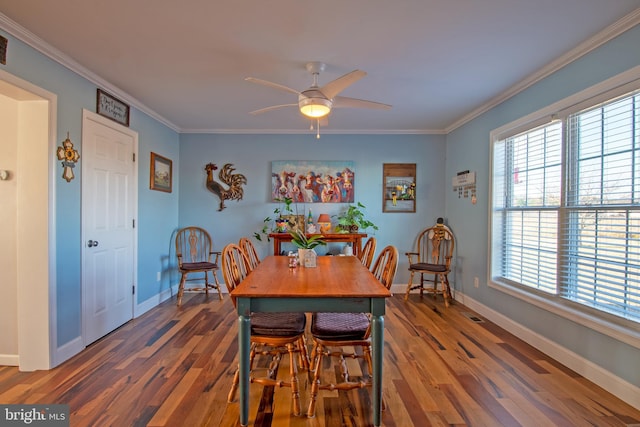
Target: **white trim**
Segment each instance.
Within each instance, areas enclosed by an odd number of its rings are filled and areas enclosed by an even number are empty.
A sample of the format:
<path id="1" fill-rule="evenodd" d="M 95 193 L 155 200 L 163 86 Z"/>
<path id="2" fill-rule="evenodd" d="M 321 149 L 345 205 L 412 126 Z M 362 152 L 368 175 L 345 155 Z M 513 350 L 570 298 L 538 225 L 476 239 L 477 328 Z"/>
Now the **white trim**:
<path id="1" fill-rule="evenodd" d="M 157 113 L 132 96 L 116 86 L 105 80 L 34 34 L 9 18 L 0 12 L 0 27 L 29 46 L 75 73 L 107 91 L 117 97 L 175 131 L 179 133 L 179 127 Z"/>
<path id="2" fill-rule="evenodd" d="M 46 292 L 48 315 L 46 325 L 39 325 L 46 328 L 48 339 L 48 350 L 46 355 L 22 355 L 24 359 L 33 361 L 28 363 L 27 370 L 38 369 L 48 369 L 56 365 L 57 333 L 56 288 L 57 290 L 56 273 L 56 211 L 55 207 L 56 193 L 55 177 L 56 165 L 55 159 L 57 132 L 57 95 L 5 71 L 0 69 L 0 80 L 33 94 L 47 103 L 47 139 L 46 152 L 48 169 L 47 174 L 47 230 L 46 241 L 48 257 L 47 271 Z M 33 306 L 21 307 L 24 302 L 20 298 L 17 302 L 19 310 L 26 312 L 33 310 Z M 39 152 L 32 155 L 40 156 L 43 154 Z M 29 342 L 30 337 L 26 337 L 24 342 Z M 34 288 L 35 292 L 39 292 L 41 288 Z M 19 331 L 21 329 L 19 316 Z M 38 339 L 34 335 L 33 339 Z M 16 357 L 20 359 L 20 354 Z"/>
<path id="3" fill-rule="evenodd" d="M 131 186 L 132 210 L 132 216 L 131 220 L 134 221 L 135 226 L 133 230 L 132 266 L 133 284 L 135 291 L 133 295 L 131 311 L 131 319 L 135 318 L 135 314 L 138 285 L 137 281 L 138 277 L 138 232 L 139 228 L 138 211 L 138 205 L 139 201 L 138 188 L 139 163 L 140 157 L 138 154 L 139 150 L 139 137 L 138 132 L 120 124 L 110 119 L 83 108 L 82 113 L 83 139 L 84 137 L 84 129 L 88 120 L 97 123 L 121 133 L 127 135 L 133 139 L 133 145 L 132 149 L 134 156 L 132 182 L 135 184 Z M 84 342 L 86 335 L 85 331 L 84 304 L 84 296 L 82 299 L 82 336 Z M 84 273 L 81 276 L 81 287 L 83 291 L 85 290 Z M 86 241 L 84 234 L 84 223 L 82 223 L 81 241 Z M 80 264 L 84 266 L 84 252 Z"/>
<path id="4" fill-rule="evenodd" d="M 165 301 L 171 298 L 175 295 L 177 295 L 179 284 L 177 283 L 170 286 L 170 289 L 165 289 L 160 293 L 155 295 L 141 303 L 135 306 L 134 313 L 134 317 L 136 318 L 142 315 L 148 311 L 156 307 Z M 220 283 L 222 295 L 229 293 L 224 283 Z M 201 293 L 201 291 L 185 291 L 185 293 Z M 214 291 L 217 295 L 217 291 L 209 290 L 211 296 Z"/>
<path id="5" fill-rule="evenodd" d="M 579 104 L 585 100 L 599 96 L 606 92 L 612 91 L 617 88 L 624 88 L 627 84 L 640 79 L 640 65 L 632 68 L 583 90 L 527 115 L 497 128 L 490 132 L 490 142 L 492 143 L 505 134 L 529 124 L 534 123 L 545 117 L 550 117 L 562 111 Z"/>
<path id="6" fill-rule="evenodd" d="M 493 246 L 497 241 L 493 239 L 493 205 L 491 201 L 488 205 L 488 222 L 489 238 L 487 242 L 487 280 L 488 286 L 533 305 L 627 344 L 636 348 L 640 349 L 640 330 L 635 329 L 633 325 L 628 326 L 631 322 L 623 320 L 617 323 L 607 320 L 607 316 L 597 317 L 589 314 L 588 310 L 579 310 L 559 298 L 544 295 L 496 281 L 492 276 L 494 254 L 496 250 Z M 580 105 L 587 99 L 592 99 L 608 92 L 619 92 L 618 96 L 629 90 L 628 84 L 640 79 L 640 65 L 626 71 L 521 118 L 490 131 L 490 140 L 489 195 L 488 200 L 493 201 L 493 178 L 494 172 L 493 157 L 493 144 L 504 136 L 546 117 L 550 117 L 562 111 L 565 115 L 573 107 Z M 617 96 L 613 93 L 610 96 Z"/>
<path id="7" fill-rule="evenodd" d="M 530 304 L 610 337 L 636 348 L 640 349 L 640 331 L 599 317 L 592 316 L 585 312 L 576 309 L 566 304 L 561 300 L 556 301 L 529 291 L 493 281 L 489 281 L 488 286 Z"/>
<path id="8" fill-rule="evenodd" d="M 437 130 L 420 130 L 412 129 L 392 131 L 379 130 L 333 131 L 326 129 L 322 133 L 331 134 L 447 134 L 485 113 L 579 58 L 585 55 L 640 23 L 640 7 L 630 13 L 579 45 L 478 108 L 469 113 L 443 129 Z M 0 27 L 38 51 L 83 77 L 110 92 L 161 123 L 179 133 L 234 134 L 308 134 L 309 130 L 263 130 L 215 129 L 182 129 L 146 106 L 139 101 L 86 68 L 4 15 L 0 12 Z"/>
<path id="9" fill-rule="evenodd" d="M 0 354 L 0 365 L 3 366 L 18 366 L 19 364 L 19 356 L 15 354 Z"/>
<path id="10" fill-rule="evenodd" d="M 55 354 L 57 363 L 53 366 L 56 366 L 76 355 L 85 349 L 82 336 L 78 336 L 70 341 L 58 347 Z"/>
<path id="11" fill-rule="evenodd" d="M 154 295 L 141 303 L 134 305 L 134 318 L 137 318 L 144 314 L 148 311 L 158 306 L 165 301 L 171 298 L 174 293 L 171 289 L 167 289 L 158 294 Z"/>
<path id="12" fill-rule="evenodd" d="M 510 88 L 487 103 L 464 116 L 444 129 L 447 134 L 494 108 L 514 96 L 530 87 L 574 61 L 587 54 L 609 41 L 627 31 L 640 23 L 640 8 L 638 8 L 619 20 L 555 60 Z"/>
<path id="13" fill-rule="evenodd" d="M 339 135 L 407 135 L 411 134 L 420 135 L 445 135 L 447 132 L 441 129 L 410 129 L 396 130 L 368 129 L 350 130 L 322 128 L 319 135 L 326 135 L 330 134 Z M 307 134 L 316 139 L 316 130 L 310 131 L 308 127 L 299 129 L 259 129 L 254 130 L 242 129 L 181 129 L 179 133 L 184 134 L 196 133 L 194 134 L 230 134 L 237 135 L 244 134 L 248 135 L 259 134 Z"/>
<path id="14" fill-rule="evenodd" d="M 531 330 L 468 296 L 464 295 L 461 291 L 456 291 L 455 299 L 476 312 L 547 355 L 578 373 L 632 406 L 640 409 L 640 388 L 617 376 L 601 367 L 560 345 Z"/>

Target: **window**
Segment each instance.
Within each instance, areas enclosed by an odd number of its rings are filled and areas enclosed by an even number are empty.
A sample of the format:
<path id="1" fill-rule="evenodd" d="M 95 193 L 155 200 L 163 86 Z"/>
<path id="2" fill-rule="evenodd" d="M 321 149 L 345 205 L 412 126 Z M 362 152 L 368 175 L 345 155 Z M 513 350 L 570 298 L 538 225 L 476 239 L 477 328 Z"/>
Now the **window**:
<path id="1" fill-rule="evenodd" d="M 640 324 L 640 90 L 631 91 L 603 101 L 601 96 L 589 106 L 582 104 L 536 120 L 534 125 L 526 125 L 493 136 L 492 155 L 491 280 L 502 285 L 518 288 L 550 300 L 557 299 L 575 304 L 592 314 L 603 313 Z"/>

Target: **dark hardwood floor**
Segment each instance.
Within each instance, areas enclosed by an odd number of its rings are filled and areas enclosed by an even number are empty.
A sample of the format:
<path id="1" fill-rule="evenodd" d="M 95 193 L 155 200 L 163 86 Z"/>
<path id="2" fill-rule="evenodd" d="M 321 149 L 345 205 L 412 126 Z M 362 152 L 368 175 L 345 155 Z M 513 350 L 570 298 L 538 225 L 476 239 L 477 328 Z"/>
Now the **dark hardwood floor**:
<path id="1" fill-rule="evenodd" d="M 640 412 L 577 374 L 459 304 L 446 309 L 442 301 L 413 294 L 407 303 L 401 294 L 387 301 L 383 390 L 386 409 L 383 413 L 383 426 L 640 426 Z M 62 403 L 70 405 L 71 426 L 238 426 L 238 402 L 227 403 L 227 396 L 237 362 L 236 316 L 229 298 L 219 301 L 215 295 L 186 294 L 182 307 L 176 308 L 174 300 L 168 301 L 88 347 L 85 351 L 55 369 L 28 373 L 20 372 L 14 367 L 0 367 L 0 403 Z M 319 392 L 316 418 L 291 416 L 290 388 L 274 388 L 251 384 L 250 426 L 371 426 L 369 389 Z M 308 398 L 309 388 L 306 372 L 300 371 L 303 412 Z M 349 359 L 349 371 L 356 379 L 363 371 L 360 363 Z M 285 356 L 280 364 L 279 375 L 288 376 L 288 361 Z M 323 375 L 335 377 L 335 365 L 326 365 Z M 258 360 L 257 365 L 266 366 L 266 360 Z"/>

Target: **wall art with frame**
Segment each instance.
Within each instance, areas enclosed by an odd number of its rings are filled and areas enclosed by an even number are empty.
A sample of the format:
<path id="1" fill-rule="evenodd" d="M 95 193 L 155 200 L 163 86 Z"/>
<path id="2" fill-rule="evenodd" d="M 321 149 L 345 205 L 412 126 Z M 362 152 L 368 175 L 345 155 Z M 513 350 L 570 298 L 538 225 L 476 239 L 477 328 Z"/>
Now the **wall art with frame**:
<path id="1" fill-rule="evenodd" d="M 171 193 L 172 191 L 172 160 L 152 152 L 151 151 L 150 164 L 150 189 L 160 191 Z"/>
<path id="2" fill-rule="evenodd" d="M 402 163 L 396 163 L 392 164 L 383 164 L 383 212 L 416 212 L 416 164 Z"/>
<path id="3" fill-rule="evenodd" d="M 272 191 L 271 198 L 273 202 L 289 197 L 293 202 L 312 203 L 353 203 L 355 190 L 355 170 L 353 161 L 272 161 Z"/>

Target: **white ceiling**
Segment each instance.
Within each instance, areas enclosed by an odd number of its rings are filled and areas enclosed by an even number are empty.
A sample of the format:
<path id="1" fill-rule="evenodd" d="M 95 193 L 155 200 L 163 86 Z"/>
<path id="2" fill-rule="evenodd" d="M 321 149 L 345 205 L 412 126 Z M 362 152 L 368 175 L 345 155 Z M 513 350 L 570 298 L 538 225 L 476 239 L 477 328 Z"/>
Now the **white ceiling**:
<path id="1" fill-rule="evenodd" d="M 56 56 L 101 86 L 181 132 L 283 133 L 308 131 L 309 123 L 293 107 L 253 116 L 248 112 L 272 105 L 298 102 L 294 94 L 243 81 L 249 75 L 303 91 L 313 82 L 304 65 L 310 61 L 324 61 L 328 68 L 319 76 L 321 85 L 357 68 L 369 74 L 345 90 L 341 95 L 392 104 L 392 110 L 334 109 L 323 133 L 436 133 L 451 130 L 496 101 L 516 92 L 548 71 L 592 47 L 619 29 L 640 23 L 640 0 L 325 0 L 321 1 L 285 0 L 258 1 L 168 0 L 0 0 L 0 24 L 6 31 Z"/>

